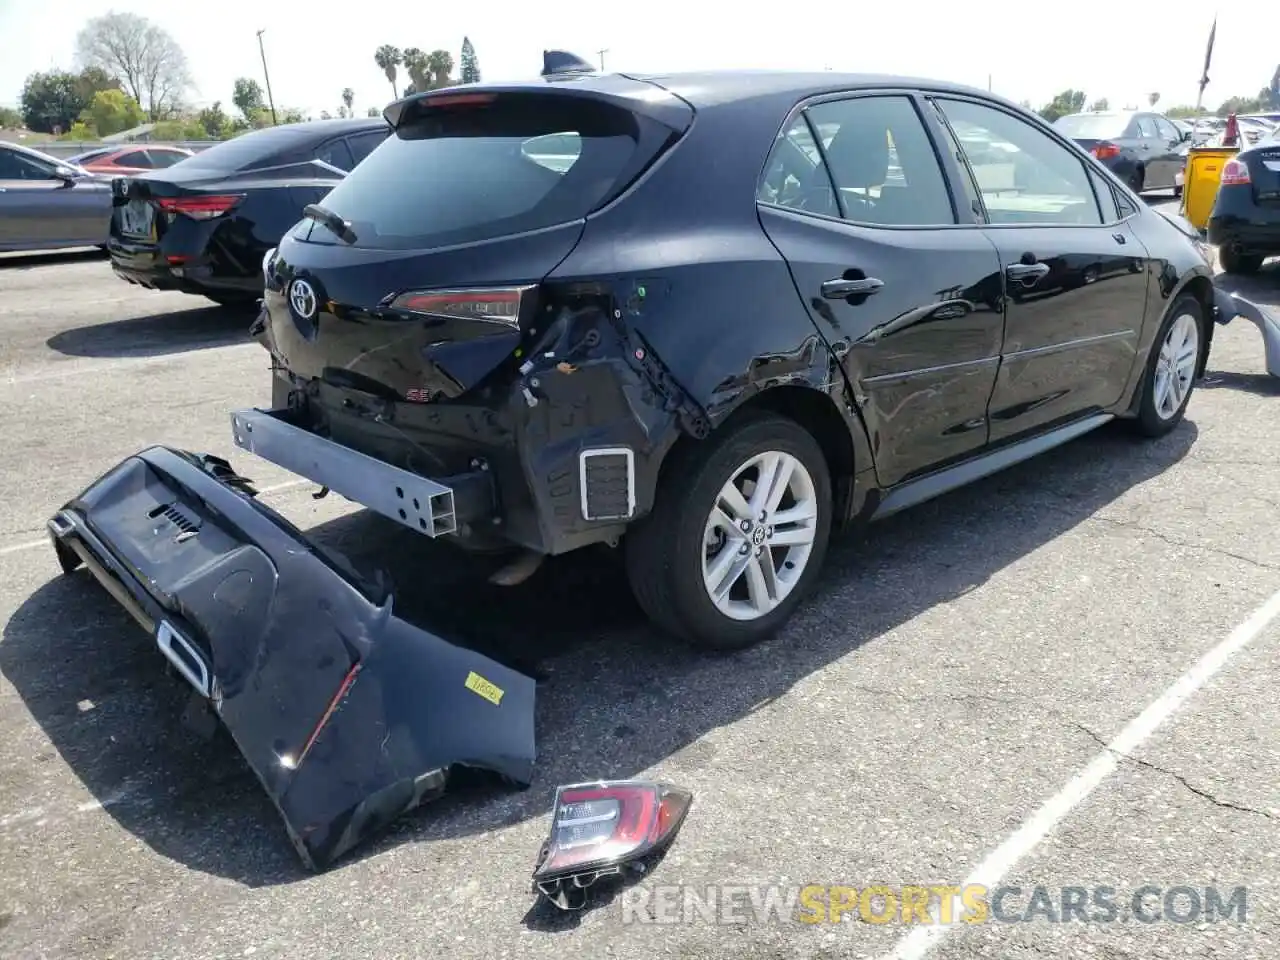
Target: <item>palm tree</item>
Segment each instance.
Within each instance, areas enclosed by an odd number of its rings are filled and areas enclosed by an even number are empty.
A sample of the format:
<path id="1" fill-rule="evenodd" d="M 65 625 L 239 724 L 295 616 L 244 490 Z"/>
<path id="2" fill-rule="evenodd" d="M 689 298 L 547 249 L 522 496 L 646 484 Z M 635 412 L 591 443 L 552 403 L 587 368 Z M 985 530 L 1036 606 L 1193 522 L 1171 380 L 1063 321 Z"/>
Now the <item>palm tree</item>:
<path id="1" fill-rule="evenodd" d="M 375 51 L 375 62 L 383 71 L 393 89 L 393 99 L 396 95 L 396 89 L 397 68 L 403 61 L 403 56 L 399 48 L 385 43 Z"/>
<path id="2" fill-rule="evenodd" d="M 354 116 L 353 111 L 354 92 L 352 88 L 348 87 L 342 90 L 341 96 L 346 112 L 347 116 Z"/>
<path id="3" fill-rule="evenodd" d="M 431 52 L 427 58 L 427 66 L 432 75 L 432 87 L 442 87 L 450 85 L 452 82 L 450 74 L 454 66 L 454 61 L 449 51 L 438 49 Z"/>
<path id="4" fill-rule="evenodd" d="M 420 48 L 412 47 L 404 49 L 403 63 L 411 78 L 413 92 L 422 92 L 430 88 L 429 78 L 428 59 L 426 54 Z"/>

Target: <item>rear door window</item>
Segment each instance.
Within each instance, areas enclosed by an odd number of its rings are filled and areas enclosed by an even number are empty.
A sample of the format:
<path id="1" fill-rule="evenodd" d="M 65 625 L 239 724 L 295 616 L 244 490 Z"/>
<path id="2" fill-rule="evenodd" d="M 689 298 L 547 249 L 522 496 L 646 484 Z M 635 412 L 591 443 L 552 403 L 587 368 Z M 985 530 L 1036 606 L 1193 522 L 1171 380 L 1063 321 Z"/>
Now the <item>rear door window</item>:
<path id="1" fill-rule="evenodd" d="M 637 156 L 641 136 L 637 118 L 625 109 L 580 97 L 539 94 L 470 97 L 454 106 L 424 106 L 325 197 L 324 206 L 351 223 L 359 248 L 410 249 L 479 241 L 554 226 L 584 218 L 649 159 Z M 327 229 L 318 226 L 309 234 L 312 242 L 340 242 Z"/>
<path id="2" fill-rule="evenodd" d="M 335 167 L 344 172 L 348 172 L 356 166 L 345 140 L 341 139 L 334 139 L 321 144 L 314 152 L 314 158 L 325 164 Z"/>
<path id="3" fill-rule="evenodd" d="M 354 164 L 359 164 L 375 149 L 384 141 L 389 133 L 389 130 L 378 130 L 354 135 L 347 138 L 347 143 L 352 155 Z"/>
<path id="4" fill-rule="evenodd" d="M 930 226 L 955 224 L 955 215 L 937 154 L 911 99 L 900 95 L 856 97 L 814 105 L 780 137 L 767 164 L 758 200 L 870 225 L 891 226 Z M 821 151 L 814 145 L 814 129 L 822 145 Z"/>
<path id="5" fill-rule="evenodd" d="M 134 150 L 120 155 L 116 161 L 116 165 L 144 169 L 153 169 L 156 165 L 148 153 L 143 150 Z"/>

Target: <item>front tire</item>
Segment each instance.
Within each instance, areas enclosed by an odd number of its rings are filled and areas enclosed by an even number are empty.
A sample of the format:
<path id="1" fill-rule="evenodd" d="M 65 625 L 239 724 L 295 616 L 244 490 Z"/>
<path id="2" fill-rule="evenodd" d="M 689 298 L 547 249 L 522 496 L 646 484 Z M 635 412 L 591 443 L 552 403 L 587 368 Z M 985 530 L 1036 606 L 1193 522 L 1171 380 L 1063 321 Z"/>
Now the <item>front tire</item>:
<path id="1" fill-rule="evenodd" d="M 1136 168 L 1127 180 L 1128 184 L 1135 194 L 1141 195 L 1143 191 L 1145 182 L 1144 171 L 1140 168 Z"/>
<path id="2" fill-rule="evenodd" d="M 1202 355 L 1207 346 L 1203 306 L 1194 297 L 1184 293 L 1173 304 L 1161 326 L 1151 350 L 1141 388 L 1142 392 L 1137 417 L 1133 422 L 1138 434 L 1150 438 L 1157 438 L 1170 432 L 1181 422 L 1193 391 L 1195 379 L 1202 366 Z"/>
<path id="3" fill-rule="evenodd" d="M 720 650 L 744 649 L 770 637 L 785 623 L 812 588 L 824 560 L 830 535 L 832 501 L 830 472 L 824 454 L 812 436 L 795 421 L 772 414 L 750 414 L 721 428 L 711 439 L 676 451 L 662 478 L 651 514 L 628 531 L 624 544 L 629 582 L 640 606 L 656 625 L 696 646 Z"/>

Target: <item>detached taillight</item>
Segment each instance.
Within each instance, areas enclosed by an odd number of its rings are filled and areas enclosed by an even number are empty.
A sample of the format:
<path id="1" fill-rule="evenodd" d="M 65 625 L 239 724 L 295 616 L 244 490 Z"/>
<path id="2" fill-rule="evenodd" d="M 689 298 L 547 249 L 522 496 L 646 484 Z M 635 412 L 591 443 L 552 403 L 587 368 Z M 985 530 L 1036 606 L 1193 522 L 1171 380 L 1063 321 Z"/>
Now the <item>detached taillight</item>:
<path id="1" fill-rule="evenodd" d="M 1102 143 L 1093 147 L 1091 151 L 1096 158 L 1100 160 L 1104 160 L 1118 156 L 1121 152 L 1119 147 L 1111 143 Z"/>
<path id="2" fill-rule="evenodd" d="M 1220 180 L 1220 185 L 1246 185 L 1251 183 L 1250 173 L 1246 163 L 1235 158 L 1231 158 L 1224 165 Z"/>
<path id="3" fill-rule="evenodd" d="M 534 284 L 520 287 L 408 291 L 395 296 L 388 305 L 392 309 L 423 316 L 444 319 L 465 319 L 498 323 L 515 328 L 519 328 L 521 313 L 526 299 L 534 289 Z"/>
<path id="4" fill-rule="evenodd" d="M 642 861 L 662 851 L 676 835 L 689 810 L 693 794 L 672 784 L 644 781 L 605 781 L 559 787 L 556 794 L 550 838 L 543 844 L 534 873 L 535 885 L 556 905 L 566 908 L 580 907 L 584 891 L 601 877 L 619 875 L 624 865 L 635 864 L 643 870 Z"/>
<path id="5" fill-rule="evenodd" d="M 196 220 L 210 220 L 224 215 L 245 199 L 243 194 L 235 195 L 212 195 L 157 198 L 155 202 L 163 212 L 173 215 L 183 215 Z"/>

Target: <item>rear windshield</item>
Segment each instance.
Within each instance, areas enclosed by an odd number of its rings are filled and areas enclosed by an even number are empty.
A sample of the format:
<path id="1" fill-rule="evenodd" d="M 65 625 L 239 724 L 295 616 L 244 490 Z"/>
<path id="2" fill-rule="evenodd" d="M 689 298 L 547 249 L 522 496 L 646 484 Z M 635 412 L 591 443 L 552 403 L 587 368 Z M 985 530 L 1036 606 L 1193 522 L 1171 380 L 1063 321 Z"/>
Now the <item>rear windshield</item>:
<path id="1" fill-rule="evenodd" d="M 1067 137 L 1085 139 L 1117 138 L 1122 136 L 1129 124 L 1130 118 L 1126 115 L 1094 114 L 1079 114 L 1062 117 L 1053 124 Z"/>
<path id="2" fill-rule="evenodd" d="M 296 130 L 292 130 L 286 125 L 243 134 L 198 152 L 188 159 L 186 166 L 225 172 L 243 171 L 266 165 L 280 154 L 298 145 L 301 141 Z"/>
<path id="3" fill-rule="evenodd" d="M 323 206 L 350 223 L 358 247 L 389 249 L 425 248 L 480 241 L 576 221 L 594 210 L 636 166 L 639 133 L 635 117 L 629 111 L 580 97 L 524 94 L 499 96 L 427 110 L 384 142 L 322 200 Z M 327 229 L 317 225 L 309 232 L 311 242 L 340 243 Z"/>

